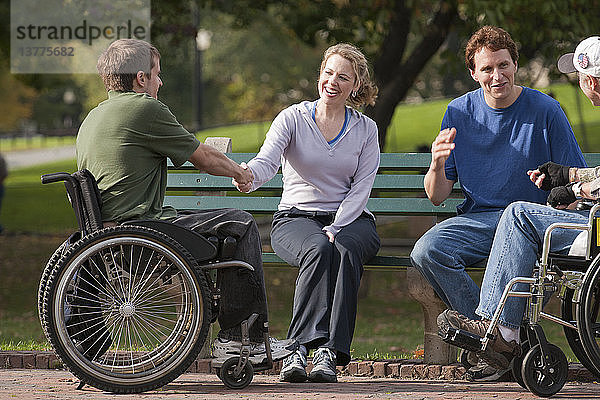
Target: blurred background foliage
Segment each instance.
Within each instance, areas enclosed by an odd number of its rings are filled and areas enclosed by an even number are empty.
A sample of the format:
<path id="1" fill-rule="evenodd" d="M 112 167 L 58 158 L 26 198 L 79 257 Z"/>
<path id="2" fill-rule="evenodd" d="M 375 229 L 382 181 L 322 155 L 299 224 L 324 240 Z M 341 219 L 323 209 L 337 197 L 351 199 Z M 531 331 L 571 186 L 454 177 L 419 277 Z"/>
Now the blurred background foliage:
<path id="1" fill-rule="evenodd" d="M 600 0 L 506 0 L 502 2 L 483 0 L 292 0 L 284 2 L 272 0 L 152 0 L 152 41 L 161 50 L 164 84 L 159 96 L 189 130 L 250 121 L 268 121 L 289 104 L 317 97 L 315 86 L 322 51 L 329 45 L 342 41 L 355 43 L 363 49 L 372 63 L 374 76 L 380 89 L 378 104 L 365 110 L 378 124 L 383 145 L 397 105 L 453 97 L 476 87 L 464 66 L 463 55 L 465 42 L 473 31 L 486 23 L 501 26 L 509 31 L 520 47 L 518 83 L 542 88 L 552 82 L 568 80 L 556 72 L 555 61 L 559 54 L 571 50 L 581 38 L 598 33 L 596 16 Z M 0 118 L 0 135 L 17 131 L 36 132 L 43 130 L 76 128 L 91 108 L 106 97 L 101 81 L 94 74 L 62 75 L 56 74 L 10 75 L 9 0 L 0 0 L 0 88 L 5 95 L 0 98 L 0 107 L 6 111 Z M 196 49 L 196 37 L 199 31 L 210 35 L 210 46 L 201 52 Z"/>

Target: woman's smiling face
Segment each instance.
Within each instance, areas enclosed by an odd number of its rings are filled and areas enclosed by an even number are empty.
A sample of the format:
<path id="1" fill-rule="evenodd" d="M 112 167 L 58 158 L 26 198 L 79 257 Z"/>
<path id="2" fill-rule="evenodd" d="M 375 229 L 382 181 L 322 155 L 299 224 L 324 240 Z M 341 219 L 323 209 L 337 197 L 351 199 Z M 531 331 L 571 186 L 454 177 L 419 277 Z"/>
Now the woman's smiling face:
<path id="1" fill-rule="evenodd" d="M 339 103 L 343 105 L 354 89 L 358 87 L 356 80 L 356 75 L 353 69 L 351 62 L 338 54 L 332 54 L 327 60 L 319 76 L 318 88 L 320 97 L 322 101 L 329 105 L 333 105 Z"/>

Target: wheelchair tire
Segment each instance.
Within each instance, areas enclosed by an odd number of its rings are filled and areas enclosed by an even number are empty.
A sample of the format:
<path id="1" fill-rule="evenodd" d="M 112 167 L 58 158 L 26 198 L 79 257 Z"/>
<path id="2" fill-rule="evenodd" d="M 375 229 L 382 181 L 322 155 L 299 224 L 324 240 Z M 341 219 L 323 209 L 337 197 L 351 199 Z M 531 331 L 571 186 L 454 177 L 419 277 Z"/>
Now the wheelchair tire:
<path id="1" fill-rule="evenodd" d="M 530 347 L 528 340 L 521 342 L 521 353 L 519 356 L 515 356 L 511 362 L 511 369 L 512 375 L 514 379 L 522 388 L 527 389 L 527 387 L 524 382 L 522 374 L 522 366 L 525 354 L 529 351 Z"/>
<path id="2" fill-rule="evenodd" d="M 576 310 L 578 331 L 581 343 L 590 361 L 596 369 L 596 371 L 600 371 L 600 256 L 597 256 L 588 269 L 583 279 L 580 289 Z"/>
<path id="3" fill-rule="evenodd" d="M 563 325 L 563 330 L 568 343 L 574 354 L 582 365 L 591 373 L 600 378 L 600 370 L 599 366 L 594 365 L 588 356 L 584 348 L 579 335 L 578 329 L 574 329 Z M 574 293 L 574 289 L 566 289 L 564 298 L 561 303 L 561 315 L 563 320 L 571 322 L 577 326 L 577 322 L 575 319 L 576 309 L 576 304 L 573 299 Z"/>
<path id="4" fill-rule="evenodd" d="M 203 274 L 198 272 L 197 263 L 179 243 L 155 230 L 133 226 L 118 226 L 100 230 L 84 237 L 69 247 L 48 276 L 43 301 L 43 322 L 48 339 L 65 366 L 84 383 L 105 391 L 117 393 L 136 393 L 151 390 L 167 384 L 183 373 L 196 358 L 207 337 L 211 319 L 209 290 Z"/>
<path id="5" fill-rule="evenodd" d="M 468 370 L 478 364 L 478 357 L 475 353 L 465 349 L 460 349 L 458 360 L 465 369 L 466 370 Z"/>
<path id="6" fill-rule="evenodd" d="M 45 322 L 44 324 L 45 312 L 44 307 L 45 301 L 44 301 L 47 285 L 48 278 L 52 273 L 57 264 L 61 257 L 65 254 L 71 240 L 77 234 L 74 234 L 69 238 L 62 243 L 54 252 L 46 264 L 41 276 L 38 291 L 38 314 L 42 328 L 45 333 Z"/>
<path id="7" fill-rule="evenodd" d="M 521 370 L 521 374 L 526 387 L 533 393 L 541 397 L 549 397 L 559 392 L 567 381 L 568 373 L 568 362 L 564 354 L 561 349 L 554 345 L 549 343 L 546 361 L 542 358 L 541 345 L 537 344 L 528 351 L 523 359 Z"/>
<path id="8" fill-rule="evenodd" d="M 249 360 L 240 372 L 239 376 L 235 376 L 234 370 L 239 361 L 239 357 L 233 357 L 226 360 L 225 361 L 217 374 L 221 381 L 230 389 L 242 389 L 248 386 L 251 382 L 253 378 L 253 367 Z"/>

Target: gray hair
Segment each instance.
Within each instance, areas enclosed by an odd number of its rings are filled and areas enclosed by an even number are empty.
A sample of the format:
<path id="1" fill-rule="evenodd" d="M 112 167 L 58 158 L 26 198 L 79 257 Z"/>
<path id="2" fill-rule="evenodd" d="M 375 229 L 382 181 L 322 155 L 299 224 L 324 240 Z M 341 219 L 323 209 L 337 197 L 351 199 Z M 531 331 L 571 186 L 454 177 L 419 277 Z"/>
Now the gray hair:
<path id="1" fill-rule="evenodd" d="M 120 39 L 113 42 L 100 56 L 97 63 L 97 70 L 103 81 L 106 90 L 129 91 L 133 90 L 133 83 L 137 73 L 141 71 L 149 77 L 152 69 L 155 65 L 156 60 L 160 60 L 160 54 L 154 46 L 147 42 L 135 39 Z"/>

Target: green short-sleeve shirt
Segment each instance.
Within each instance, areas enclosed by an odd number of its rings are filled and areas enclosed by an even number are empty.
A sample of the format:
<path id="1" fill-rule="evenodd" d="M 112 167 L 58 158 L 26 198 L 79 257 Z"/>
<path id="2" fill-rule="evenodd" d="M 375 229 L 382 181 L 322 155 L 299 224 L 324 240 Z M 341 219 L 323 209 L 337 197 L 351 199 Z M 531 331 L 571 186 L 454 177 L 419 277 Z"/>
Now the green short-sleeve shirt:
<path id="1" fill-rule="evenodd" d="M 102 212 L 102 220 L 120 222 L 135 219 L 164 219 L 177 215 L 172 207 L 163 207 L 167 175 L 167 157 L 177 166 L 183 164 L 197 148 L 200 142 L 178 122 L 166 105 L 144 93 L 109 91 L 107 100 L 102 102 L 87 115 L 79 130 L 76 143 L 78 169 L 87 168 L 97 180 L 103 201 Z"/>

